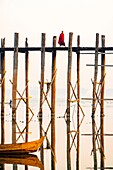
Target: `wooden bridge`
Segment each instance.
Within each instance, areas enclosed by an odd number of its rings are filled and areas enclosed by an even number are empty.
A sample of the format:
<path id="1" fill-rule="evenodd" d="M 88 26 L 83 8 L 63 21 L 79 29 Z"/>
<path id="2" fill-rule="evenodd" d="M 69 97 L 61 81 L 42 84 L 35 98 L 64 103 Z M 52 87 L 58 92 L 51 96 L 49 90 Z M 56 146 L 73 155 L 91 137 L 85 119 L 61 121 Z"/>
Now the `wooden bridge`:
<path id="1" fill-rule="evenodd" d="M 11 81 L 12 87 L 12 100 L 11 98 L 12 104 L 12 143 L 16 143 L 23 134 L 26 131 L 25 139 L 26 143 L 28 140 L 29 128 L 28 124 L 29 124 L 34 114 L 29 104 L 29 84 L 28 86 L 29 78 L 28 74 L 29 72 L 29 51 L 41 51 L 41 70 L 39 83 L 40 85 L 40 107 L 38 115 L 38 118 L 40 126 L 40 136 L 45 135 L 51 152 L 51 170 L 56 170 L 56 126 L 55 122 L 56 112 L 55 107 L 56 109 L 56 56 L 57 58 L 56 51 L 68 51 L 68 57 L 67 80 L 67 106 L 66 111 L 64 115 L 64 118 L 66 122 L 67 130 L 67 170 L 71 170 L 71 149 L 75 144 L 75 137 L 77 140 L 76 144 L 77 148 L 75 148 L 76 156 L 76 170 L 79 170 L 80 164 L 80 128 L 84 118 L 85 114 L 80 103 L 81 98 L 80 95 L 80 62 L 81 58 L 80 58 L 82 54 L 94 54 L 95 59 L 95 63 L 87 66 L 93 66 L 94 70 L 94 76 L 92 81 L 93 87 L 92 96 L 91 101 L 92 99 L 92 146 L 94 165 L 94 170 L 98 170 L 97 159 L 97 143 L 99 142 L 101 147 L 100 150 L 101 159 L 100 165 L 101 163 L 101 169 L 105 169 L 104 140 L 104 95 L 105 71 L 105 67 L 112 67 L 112 65 L 105 65 L 105 54 L 113 54 L 113 47 L 105 47 L 105 37 L 103 34 L 101 37 L 101 47 L 99 47 L 99 33 L 96 34 L 95 47 L 80 47 L 80 35 L 77 36 L 77 47 L 73 47 L 72 42 L 73 38 L 73 34 L 71 31 L 69 34 L 69 42 L 68 47 L 56 47 L 56 36 L 53 37 L 53 47 L 46 47 L 45 44 L 46 38 L 46 34 L 42 32 L 41 47 L 29 47 L 27 37 L 25 43 L 25 47 L 19 47 L 19 34 L 17 33 L 14 34 L 14 47 L 5 47 L 5 39 L 1 40 L 0 56 L 1 62 L 1 143 L 4 144 L 5 140 L 4 135 L 5 137 L 5 126 L 4 122 L 5 110 L 5 89 L 6 91 L 5 82 L 5 76 L 7 68 L 5 66 L 5 52 L 14 51 L 13 62 L 13 80 Z M 18 72 L 18 53 L 25 53 L 25 90 L 26 96 L 25 99 L 21 93 L 17 90 L 17 86 L 18 82 L 17 80 Z M 15 100 L 17 97 L 17 93 L 26 105 L 26 124 L 25 128 L 21 131 L 16 121 L 16 114 L 18 107 L 17 101 Z M 44 76 L 45 68 L 45 62 L 46 52 L 52 53 L 52 65 L 51 82 L 45 82 Z M 73 138 L 70 128 L 70 123 L 71 125 L 70 119 L 71 111 L 70 106 L 72 102 L 77 102 L 77 113 L 76 118 L 77 116 L 76 129 L 72 130 L 75 134 Z M 49 123 L 46 131 L 44 132 L 42 114 L 43 116 L 43 105 L 46 100 L 51 113 L 51 119 Z M 74 51 L 77 56 L 77 73 L 76 71 L 77 79 L 75 83 L 76 85 L 77 95 L 75 89 L 72 85 L 72 81 L 71 77 L 72 73 L 72 55 Z M 100 125 L 99 129 L 96 129 L 96 124 L 95 117 L 97 104 L 101 105 L 100 106 Z M 101 68 L 101 74 L 100 81 L 97 85 L 98 67 L 99 65 Z M 41 160 L 44 164 L 44 148 L 42 147 L 40 151 Z M 49 91 L 51 86 L 51 103 L 49 103 L 47 96 Z M 51 142 L 47 135 L 47 134 L 51 124 Z M 98 64 L 98 57 L 99 53 L 101 56 L 101 65 Z M 18 138 L 16 136 L 16 129 L 19 129 L 20 134 Z M 46 84 L 48 88 L 47 92 L 44 91 L 44 85 Z M 71 99 L 71 90 L 75 99 L 73 100 Z M 29 112 L 33 113 L 30 119 L 29 117 Z M 80 115 L 82 115 L 82 120 L 80 119 Z"/>

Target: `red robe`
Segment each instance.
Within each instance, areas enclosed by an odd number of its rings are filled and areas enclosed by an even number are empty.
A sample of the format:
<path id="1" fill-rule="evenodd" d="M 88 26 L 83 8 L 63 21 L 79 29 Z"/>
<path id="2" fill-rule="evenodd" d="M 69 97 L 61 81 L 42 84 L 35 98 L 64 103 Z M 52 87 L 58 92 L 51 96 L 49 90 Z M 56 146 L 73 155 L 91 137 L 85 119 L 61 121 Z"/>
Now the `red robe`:
<path id="1" fill-rule="evenodd" d="M 61 45 L 65 46 L 64 38 L 64 34 L 62 32 L 59 37 L 58 43 L 61 47 Z"/>

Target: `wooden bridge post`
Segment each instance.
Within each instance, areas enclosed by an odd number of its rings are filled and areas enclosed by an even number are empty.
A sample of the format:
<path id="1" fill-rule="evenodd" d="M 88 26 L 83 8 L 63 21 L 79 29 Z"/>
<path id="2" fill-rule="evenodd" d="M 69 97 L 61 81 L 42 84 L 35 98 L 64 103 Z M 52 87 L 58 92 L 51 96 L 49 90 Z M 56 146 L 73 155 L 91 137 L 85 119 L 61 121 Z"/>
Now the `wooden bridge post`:
<path id="1" fill-rule="evenodd" d="M 0 69 L 1 73 L 1 144 L 4 144 L 5 140 L 5 127 L 4 123 L 5 109 L 5 52 L 1 52 L 1 71 Z M 5 38 L 3 39 L 1 39 L 1 47 L 4 48 L 5 46 Z"/>
<path id="2" fill-rule="evenodd" d="M 70 129 L 70 85 L 71 79 L 72 65 L 72 43 L 73 33 L 71 33 L 73 32 L 69 33 L 69 39 L 68 54 L 68 64 L 67 79 L 67 170 L 71 170 L 71 161 L 70 146 L 70 133 L 69 135 Z"/>
<path id="3" fill-rule="evenodd" d="M 104 53 L 102 54 L 101 55 L 101 66 L 102 64 L 101 71 L 101 105 L 100 120 L 100 132 L 101 136 L 100 134 L 101 138 L 101 166 L 100 164 L 101 169 L 104 169 L 104 162 L 105 158 L 104 151 L 104 96 L 105 82 L 105 78 L 104 80 L 105 74 L 105 50 L 101 51 Z M 105 37 L 103 34 L 101 37 L 102 47 L 105 47 Z"/>
<path id="4" fill-rule="evenodd" d="M 25 79 L 26 93 L 26 140 L 25 138 L 26 142 L 28 142 L 28 138 L 29 124 L 29 92 L 28 83 L 29 79 L 28 81 L 29 66 L 29 52 L 27 52 L 29 51 L 25 52 Z M 28 42 L 26 37 L 25 46 L 26 47 L 28 47 Z"/>
<path id="5" fill-rule="evenodd" d="M 96 37 L 96 41 L 95 56 L 95 61 L 94 74 L 93 89 L 93 94 L 92 109 L 92 136 L 93 150 L 94 165 L 94 170 L 97 170 L 97 161 L 96 146 L 96 135 L 95 122 L 95 118 L 96 104 L 96 84 L 97 80 L 98 68 L 98 54 L 99 40 L 99 35 L 97 32 Z"/>
<path id="6" fill-rule="evenodd" d="M 43 117 L 42 112 L 42 106 L 43 98 L 44 84 L 44 78 L 45 64 L 45 46 L 46 34 L 44 33 L 42 33 L 41 48 L 41 76 L 40 91 L 40 109 L 39 114 L 40 128 L 40 138 L 43 134 L 42 133 L 42 115 Z M 41 160 L 44 165 L 44 155 L 43 144 L 40 149 L 41 156 Z"/>
<path id="7" fill-rule="evenodd" d="M 77 100 L 78 98 L 77 107 L 77 149 L 76 164 L 76 170 L 79 170 L 79 164 L 80 150 L 80 128 L 79 123 L 80 123 L 79 119 L 80 115 L 79 116 L 80 108 L 79 110 L 80 96 L 80 51 L 78 51 L 77 54 Z M 80 47 L 80 36 L 78 36 L 77 39 L 77 47 Z"/>
<path id="8" fill-rule="evenodd" d="M 16 143 L 16 97 L 17 83 L 18 66 L 18 40 L 19 34 L 17 33 L 15 33 L 14 38 L 14 49 L 13 64 L 13 78 L 12 93 L 12 143 Z"/>
<path id="9" fill-rule="evenodd" d="M 56 156 L 56 133 L 55 118 L 55 113 L 56 97 L 56 75 L 51 86 L 51 109 L 52 107 L 51 116 L 51 145 L 53 152 L 53 153 L 51 151 L 51 169 L 54 170 L 56 169 L 56 164 L 55 157 L 53 156 Z M 53 50 L 52 55 L 52 80 L 54 76 L 55 75 L 56 67 L 56 50 Z M 53 39 L 53 47 L 56 47 L 56 36 L 54 36 Z M 54 153 L 54 155 L 52 154 Z"/>

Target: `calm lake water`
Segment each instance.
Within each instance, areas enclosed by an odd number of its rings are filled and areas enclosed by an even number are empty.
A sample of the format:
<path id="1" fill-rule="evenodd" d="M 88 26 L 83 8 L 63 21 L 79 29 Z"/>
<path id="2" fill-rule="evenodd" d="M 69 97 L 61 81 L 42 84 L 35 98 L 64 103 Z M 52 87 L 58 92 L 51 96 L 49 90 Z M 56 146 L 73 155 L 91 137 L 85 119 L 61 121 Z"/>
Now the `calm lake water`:
<path id="1" fill-rule="evenodd" d="M 81 125 L 80 136 L 80 170 L 84 170 L 90 168 L 88 167 L 93 167 L 93 157 L 91 153 L 92 153 L 92 136 L 86 136 L 82 134 L 91 134 L 92 130 L 92 123 L 91 125 L 92 119 L 91 121 L 92 106 L 91 101 L 89 101 L 81 100 L 81 105 L 85 115 L 84 119 Z M 56 146 L 57 154 L 56 152 L 57 166 L 57 170 L 65 170 L 67 169 L 66 162 L 66 123 L 64 118 L 58 118 L 64 116 L 66 108 L 66 100 L 60 96 L 64 95 L 65 94 L 61 94 L 63 95 L 57 96 L 56 111 Z M 39 107 L 39 102 L 35 94 L 33 98 L 30 99 L 30 107 L 34 113 L 35 114 L 31 121 L 29 125 L 30 131 L 29 137 L 29 141 L 31 141 L 39 138 L 39 124 L 37 116 L 38 115 Z M 104 123 L 105 134 L 113 134 L 113 122 L 112 124 L 113 116 L 113 102 L 111 101 L 105 101 L 105 125 Z M 105 161 L 106 167 L 113 167 L 113 155 L 112 157 L 113 150 L 112 146 L 113 142 L 113 136 L 105 136 Z M 5 133 L 6 143 L 10 143 L 11 141 L 11 109 L 8 104 L 7 106 L 6 104 L 6 109 L 5 126 L 6 128 Z M 21 130 L 25 127 L 25 104 L 21 101 L 20 104 L 18 108 L 17 117 L 17 122 Z M 47 128 L 50 121 L 50 112 L 47 104 L 45 101 L 43 112 L 44 115 L 43 120 L 43 125 L 45 132 Z M 76 106 L 74 103 L 71 106 L 71 130 L 76 130 L 76 115 L 77 111 Z M 45 156 L 45 161 L 44 168 L 45 170 L 49 170 L 51 165 L 51 151 L 46 149 L 45 150 L 44 152 Z M 74 144 L 71 151 L 72 161 L 72 170 L 76 170 L 76 150 Z M 98 104 L 96 116 L 97 129 L 99 129 L 100 115 L 99 106 Z M 13 165 L 7 164 L 5 164 L 5 170 L 14 170 Z M 19 170 L 24 170 L 26 166 L 22 165 L 17 165 L 18 169 Z M 98 159 L 98 168 L 100 165 L 100 154 L 98 149 L 97 153 Z M 40 168 L 29 166 L 28 167 L 29 170 L 37 170 Z M 50 127 L 47 134 L 49 141 L 50 139 Z M 39 154 L 39 152 L 33 153 L 38 156 L 39 160 L 40 159 Z M 22 142 L 23 141 L 22 136 L 18 142 Z M 80 113 L 80 120 L 84 116 Z M 46 147 L 46 139 L 44 142 L 44 147 Z M 50 95 L 48 95 L 48 99 L 50 99 Z M 9 101 L 9 98 L 6 100 Z M 32 115 L 30 112 L 30 116 Z M 71 134 L 74 135 L 74 133 Z M 31 94 L 32 96 L 32 91 Z M 18 132 L 17 135 L 18 137 Z M 76 143 L 76 138 L 75 141 Z"/>

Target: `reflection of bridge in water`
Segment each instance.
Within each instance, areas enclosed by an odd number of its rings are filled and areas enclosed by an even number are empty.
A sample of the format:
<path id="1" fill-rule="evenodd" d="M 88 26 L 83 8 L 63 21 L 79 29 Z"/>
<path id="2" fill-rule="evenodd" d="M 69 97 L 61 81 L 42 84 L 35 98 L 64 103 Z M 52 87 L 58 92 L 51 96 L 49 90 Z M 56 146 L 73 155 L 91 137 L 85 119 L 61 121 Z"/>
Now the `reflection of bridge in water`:
<path id="1" fill-rule="evenodd" d="M 105 67 L 113 67 L 112 65 L 105 65 L 105 54 L 113 54 L 113 47 L 105 47 L 105 37 L 103 34 L 101 37 L 101 47 L 99 47 L 99 34 L 96 34 L 96 40 L 95 47 L 80 47 L 80 36 L 77 36 L 77 47 L 72 47 L 73 33 L 69 33 L 69 43 L 68 47 L 56 47 L 56 36 L 53 37 L 53 47 L 46 47 L 45 44 L 46 38 L 46 34 L 42 32 L 41 47 L 28 47 L 28 42 L 27 37 L 25 43 L 25 47 L 18 47 L 19 39 L 19 34 L 15 32 L 14 41 L 14 47 L 5 47 L 5 39 L 1 40 L 0 56 L 1 62 L 1 143 L 4 144 L 5 140 L 4 138 L 5 134 L 5 126 L 4 122 L 5 110 L 5 92 L 6 88 L 5 85 L 6 73 L 7 69 L 5 66 L 5 52 L 14 51 L 13 62 L 13 81 L 9 80 L 12 86 L 12 97 L 11 101 L 12 113 L 12 143 L 15 143 L 22 137 L 27 143 L 28 139 L 29 129 L 29 125 L 34 115 L 34 111 L 30 108 L 29 99 L 29 75 L 28 77 L 29 69 L 29 52 L 36 51 L 41 51 L 41 75 L 39 83 L 40 87 L 40 100 L 39 104 L 40 106 L 38 116 L 40 131 L 40 136 L 46 135 L 47 145 L 51 152 L 51 169 L 54 170 L 56 169 L 56 127 L 55 122 L 56 112 L 55 108 L 56 102 L 56 71 L 57 73 L 56 64 L 56 51 L 67 51 L 68 53 L 67 81 L 67 105 L 65 113 L 63 117 L 65 120 L 67 128 L 67 170 L 71 170 L 71 150 L 74 145 L 76 153 L 76 169 L 79 170 L 80 164 L 80 128 L 84 118 L 85 114 L 80 104 L 80 100 L 92 100 L 92 135 L 92 149 L 94 164 L 94 169 L 97 170 L 97 149 L 100 153 L 100 161 L 101 169 L 105 169 L 105 163 L 104 140 L 104 105 L 105 75 Z M 80 56 L 84 54 L 94 54 L 95 62 L 96 63 L 87 65 L 88 66 L 92 66 L 94 69 L 94 77 L 92 81 L 93 89 L 92 94 L 92 98 L 88 99 L 88 98 L 81 99 L 80 94 L 80 70 L 81 72 L 80 63 Z M 25 54 L 25 88 L 22 94 L 18 91 L 17 87 L 18 83 L 17 79 L 18 75 L 18 62 L 19 52 Z M 25 128 L 21 131 L 16 119 L 18 106 L 21 100 L 26 104 L 26 124 Z M 45 56 L 46 52 L 52 53 L 52 63 L 51 82 L 45 82 L 44 76 L 45 72 Z M 45 101 L 50 109 L 51 117 L 50 121 L 46 130 L 43 126 L 43 106 Z M 77 110 L 77 114 L 76 116 L 77 120 L 76 125 L 76 129 L 70 130 L 71 121 L 70 123 L 71 110 L 70 108 L 72 103 L 76 103 Z M 72 81 L 72 54 L 76 52 L 77 62 L 77 68 L 76 75 L 77 79 L 73 88 Z M 100 124 L 99 129 L 96 124 L 95 117 L 97 105 L 100 105 Z M 44 147 L 42 146 L 40 151 L 41 159 L 42 163 L 44 163 Z M 99 65 L 101 68 L 101 73 L 100 82 L 97 82 L 98 73 L 98 69 Z M 51 126 L 51 142 L 48 136 L 48 131 Z M 101 64 L 98 64 L 98 55 L 101 55 Z M 48 98 L 48 94 L 51 89 L 51 103 Z M 17 134 L 16 136 L 17 129 L 20 134 L 17 138 Z M 19 100 L 17 104 L 17 94 L 19 96 Z M 29 111 L 33 115 L 29 117 Z M 45 86 L 47 86 L 47 90 L 45 93 Z M 23 137 L 25 132 L 25 138 Z M 72 134 L 73 131 L 74 137 Z"/>

